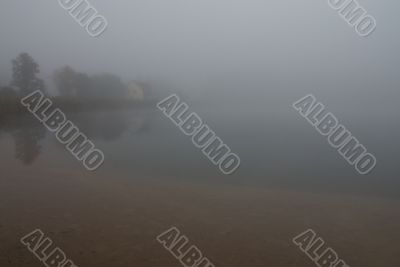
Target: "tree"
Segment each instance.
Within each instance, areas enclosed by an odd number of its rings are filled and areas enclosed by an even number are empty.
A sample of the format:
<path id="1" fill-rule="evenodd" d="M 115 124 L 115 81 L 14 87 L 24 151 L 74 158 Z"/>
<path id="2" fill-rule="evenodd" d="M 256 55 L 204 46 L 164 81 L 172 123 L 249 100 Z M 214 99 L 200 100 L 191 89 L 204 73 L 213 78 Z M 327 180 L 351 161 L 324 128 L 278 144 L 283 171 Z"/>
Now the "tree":
<path id="1" fill-rule="evenodd" d="M 78 72 L 69 67 L 68 65 L 54 72 L 53 77 L 59 92 L 61 96 L 75 98 L 77 97 L 82 98 L 89 98 L 94 99 L 99 98 L 120 99 L 125 98 L 128 94 L 128 88 L 117 75 L 107 73 L 94 75 L 89 77 L 87 74 Z"/>
<path id="2" fill-rule="evenodd" d="M 79 97 L 90 97 L 92 88 L 92 82 L 90 78 L 87 74 L 83 73 L 77 73 L 75 77 L 77 92 L 76 90 L 76 95 Z"/>
<path id="3" fill-rule="evenodd" d="M 12 61 L 13 67 L 13 77 L 11 85 L 19 88 L 20 94 L 25 95 L 30 93 L 36 90 L 40 90 L 45 92 L 45 86 L 43 81 L 36 76 L 39 72 L 39 66 L 34 60 L 28 53 L 21 53 L 17 58 Z"/>
<path id="4" fill-rule="evenodd" d="M 126 97 L 128 92 L 127 86 L 122 82 L 121 78 L 113 74 L 104 73 L 106 74 L 95 75 L 91 77 L 92 83 L 92 90 L 95 97 L 120 99 Z"/>
<path id="5" fill-rule="evenodd" d="M 91 94 L 89 93 L 91 86 L 91 82 L 89 76 L 86 74 L 77 72 L 70 67 L 66 66 L 54 72 L 53 77 L 60 95 L 66 97 L 86 97 Z"/>
<path id="6" fill-rule="evenodd" d="M 57 69 L 54 73 L 53 78 L 56 84 L 58 90 L 61 96 L 65 96 L 70 97 L 75 96 L 76 92 L 75 79 L 76 72 L 70 67 L 66 66 L 58 70 Z"/>

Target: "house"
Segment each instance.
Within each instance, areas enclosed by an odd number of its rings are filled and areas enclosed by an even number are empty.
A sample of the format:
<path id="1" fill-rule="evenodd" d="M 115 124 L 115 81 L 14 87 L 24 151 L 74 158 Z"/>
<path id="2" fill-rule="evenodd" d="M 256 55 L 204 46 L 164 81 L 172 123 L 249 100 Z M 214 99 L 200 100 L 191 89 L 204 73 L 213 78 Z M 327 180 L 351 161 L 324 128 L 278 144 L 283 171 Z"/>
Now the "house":
<path id="1" fill-rule="evenodd" d="M 143 101 L 144 99 L 144 92 L 143 87 L 139 82 L 135 81 L 130 81 L 127 86 L 128 90 L 128 98 L 132 100 L 139 101 Z"/>

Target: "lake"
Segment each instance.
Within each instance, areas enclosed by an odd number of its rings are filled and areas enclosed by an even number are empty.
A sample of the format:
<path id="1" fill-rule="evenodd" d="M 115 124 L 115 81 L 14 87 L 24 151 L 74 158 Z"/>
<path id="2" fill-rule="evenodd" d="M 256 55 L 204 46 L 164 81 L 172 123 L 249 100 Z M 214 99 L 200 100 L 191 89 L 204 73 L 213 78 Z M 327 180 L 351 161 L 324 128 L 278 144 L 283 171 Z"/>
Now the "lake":
<path id="1" fill-rule="evenodd" d="M 186 136 L 161 112 L 155 108 L 94 112 L 71 113 L 66 116 L 105 153 L 105 162 L 96 172 L 108 171 L 116 174 L 123 173 L 135 179 L 142 177 L 158 177 L 162 179 L 169 179 L 238 185 L 276 187 L 295 190 L 328 193 L 337 193 L 356 194 L 398 198 L 400 194 L 396 154 L 400 146 L 386 141 L 391 139 L 395 141 L 400 131 L 383 132 L 378 128 L 360 123 L 356 126 L 362 129 L 349 129 L 377 158 L 378 164 L 371 174 L 363 176 L 357 173 L 328 143 L 326 138 L 322 136 L 304 119 L 294 111 L 285 114 L 278 119 L 270 114 L 232 113 L 225 110 L 208 109 L 197 106 L 194 108 L 202 118 L 231 149 L 241 157 L 241 165 L 235 173 L 227 176 L 221 173 L 191 142 L 190 137 Z M 33 174 L 37 168 L 49 166 L 86 171 L 57 140 L 53 134 L 46 130 L 31 114 L 22 117 L 3 119 L 0 131 L 1 158 L 7 167 L 7 172 L 12 172 L 14 168 L 28 168 Z"/>

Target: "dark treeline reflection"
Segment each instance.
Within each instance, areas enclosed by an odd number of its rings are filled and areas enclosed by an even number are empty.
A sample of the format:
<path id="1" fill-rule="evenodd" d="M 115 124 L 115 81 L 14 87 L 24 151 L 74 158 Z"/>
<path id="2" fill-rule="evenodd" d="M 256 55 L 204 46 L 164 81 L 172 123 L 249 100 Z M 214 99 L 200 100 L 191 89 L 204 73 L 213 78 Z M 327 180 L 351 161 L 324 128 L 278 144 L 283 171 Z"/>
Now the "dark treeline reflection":
<path id="1" fill-rule="evenodd" d="M 141 112 L 138 109 L 138 112 L 123 112 L 115 111 L 68 113 L 66 115 L 90 140 L 100 140 L 106 142 L 110 142 L 121 138 L 125 133 L 136 134 L 141 134 L 150 130 L 150 126 L 152 119 L 151 113 Z M 13 138 L 15 143 L 15 158 L 19 160 L 26 165 L 31 165 L 41 153 L 43 148 L 43 140 L 47 134 L 51 134 L 44 125 L 40 122 L 31 114 L 16 116 L 0 116 L 0 138 L 4 138 L 7 134 Z"/>
<path id="2" fill-rule="evenodd" d="M 82 132 L 90 139 L 95 140 L 100 140 L 108 142 L 116 140 L 120 138 L 127 132 L 139 134 L 149 131 L 153 113 L 147 113 L 140 109 L 134 109 L 136 110 L 120 111 L 105 111 L 89 112 L 73 113 L 67 114 L 80 130 Z"/>
<path id="3" fill-rule="evenodd" d="M 66 117 L 70 120 L 92 141 L 97 140 L 108 142 L 121 138 L 126 131 L 139 134 L 149 129 L 149 117 L 144 110 L 144 106 L 153 103 L 156 95 L 156 87 L 145 82 L 132 80 L 126 83 L 118 75 L 105 73 L 90 75 L 76 71 L 70 67 L 66 66 L 55 71 L 53 76 L 58 94 L 52 96 L 48 91 L 45 83 L 39 76 L 40 71 L 39 64 L 27 53 L 20 53 L 12 62 L 12 79 L 8 86 L 0 87 L 0 134 L 9 133 L 15 141 L 15 157 L 23 163 L 29 165 L 35 161 L 42 151 L 42 145 L 46 143 L 41 141 L 46 137 L 47 129 L 31 114 L 20 103 L 21 98 L 39 89 L 45 96 L 50 98 L 55 107 L 59 108 L 66 113 Z"/>
<path id="4" fill-rule="evenodd" d="M 15 143 L 15 158 L 19 160 L 23 163 L 27 165 L 32 164 L 41 152 L 42 148 L 40 144 L 40 141 L 45 138 L 47 131 L 45 127 L 39 122 L 34 117 L 24 116 L 19 118 L 0 118 L 0 130 L 6 133 L 10 133 L 14 139 Z"/>

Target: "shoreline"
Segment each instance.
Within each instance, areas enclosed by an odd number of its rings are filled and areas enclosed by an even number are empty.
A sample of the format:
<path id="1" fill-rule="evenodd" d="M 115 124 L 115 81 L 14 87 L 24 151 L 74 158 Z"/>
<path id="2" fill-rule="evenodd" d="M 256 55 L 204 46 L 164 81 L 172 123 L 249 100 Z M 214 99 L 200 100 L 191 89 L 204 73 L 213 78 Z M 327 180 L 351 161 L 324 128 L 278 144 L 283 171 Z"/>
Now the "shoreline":
<path id="1" fill-rule="evenodd" d="M 77 266 L 179 266 L 175 259 L 157 243 L 156 236 L 170 227 L 175 226 L 182 230 L 217 266 L 312 266 L 313 264 L 292 242 L 293 236 L 309 228 L 313 228 L 337 251 L 350 266 L 369 266 L 392 267 L 400 264 L 400 260 L 397 256 L 400 252 L 395 236 L 399 236 L 400 215 L 398 201 L 361 197 L 318 194 L 254 188 L 242 188 L 226 185 L 207 185 L 155 180 L 154 178 L 129 180 L 129 177 L 98 175 L 72 171 L 60 173 L 58 169 L 44 169 L 37 172 L 36 177 L 28 177 L 28 169 L 0 180 L 0 193 L 6 201 L 0 205 L 2 214 L 8 215 L 1 220 L 0 237 L 3 241 L 0 246 L 0 250 L 6 252 L 0 259 L 0 265 L 15 267 L 26 263 L 40 267 L 40 262 L 19 243 L 19 238 L 38 227 L 46 232 L 55 243 L 67 253 Z"/>

